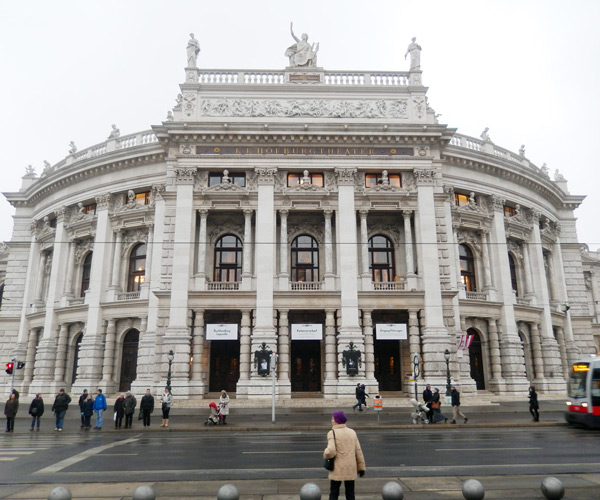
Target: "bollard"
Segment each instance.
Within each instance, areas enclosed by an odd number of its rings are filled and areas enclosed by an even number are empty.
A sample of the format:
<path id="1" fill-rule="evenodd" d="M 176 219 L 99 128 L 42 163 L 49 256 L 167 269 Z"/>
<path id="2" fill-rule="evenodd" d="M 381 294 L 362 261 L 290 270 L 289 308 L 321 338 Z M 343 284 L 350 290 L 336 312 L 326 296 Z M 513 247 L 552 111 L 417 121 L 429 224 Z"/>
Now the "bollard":
<path id="1" fill-rule="evenodd" d="M 239 500 L 239 491 L 234 485 L 230 484 L 224 484 L 218 491 L 217 496 L 217 500 Z"/>
<path id="2" fill-rule="evenodd" d="M 321 500 L 321 490 L 316 484 L 312 483 L 307 483 L 302 486 L 300 493 L 300 500 Z"/>
<path id="3" fill-rule="evenodd" d="M 546 499 L 551 500 L 559 500 L 563 498 L 565 492 L 564 487 L 561 481 L 554 477 L 548 477 L 542 480 L 541 486 L 541 490 Z"/>
<path id="4" fill-rule="evenodd" d="M 60 486 L 53 489 L 48 496 L 48 500 L 72 500 L 72 495 L 69 489 L 62 486 Z"/>
<path id="5" fill-rule="evenodd" d="M 133 496 L 133 500 L 156 500 L 156 495 L 152 487 L 148 485 L 142 485 L 135 489 Z"/>
<path id="6" fill-rule="evenodd" d="M 382 500 L 403 500 L 403 490 L 400 484 L 391 480 L 390 482 L 385 483 L 382 489 Z"/>
<path id="7" fill-rule="evenodd" d="M 463 497 L 467 500 L 481 500 L 484 498 L 485 492 L 482 484 L 478 481 L 474 479 L 469 479 L 463 483 L 462 490 Z"/>

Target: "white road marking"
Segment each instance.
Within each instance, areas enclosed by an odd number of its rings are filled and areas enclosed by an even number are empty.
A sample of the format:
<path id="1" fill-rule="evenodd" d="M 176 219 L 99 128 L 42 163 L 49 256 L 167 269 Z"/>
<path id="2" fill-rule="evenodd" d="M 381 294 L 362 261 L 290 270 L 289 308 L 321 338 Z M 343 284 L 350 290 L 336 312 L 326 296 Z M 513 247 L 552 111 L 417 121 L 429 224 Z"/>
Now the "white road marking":
<path id="1" fill-rule="evenodd" d="M 92 456 L 96 455 L 107 449 L 134 442 L 139 440 L 139 435 L 122 441 L 116 442 L 90 449 L 64 460 L 35 472 L 34 474 L 51 474 L 59 471 Z"/>
<path id="2" fill-rule="evenodd" d="M 513 447 L 501 448 L 493 448 L 488 447 L 484 448 L 438 448 L 434 451 L 492 451 L 515 450 L 539 450 L 543 448 L 539 447 L 519 447 L 511 448 Z"/>
<path id="3" fill-rule="evenodd" d="M 5 450 L 0 453 L 3 455 L 29 455 L 35 453 L 36 450 L 27 450 L 11 451 L 7 451 Z"/>
<path id="4" fill-rule="evenodd" d="M 6 457 L 0 457 L 0 461 L 12 461 L 17 459 L 19 457 L 10 457 L 12 458 Z"/>
<path id="5" fill-rule="evenodd" d="M 310 453 L 312 454 L 317 453 L 322 453 L 324 449 L 319 449 L 321 450 L 306 450 L 302 451 L 300 450 L 278 451 L 245 451 L 241 453 L 243 454 L 287 454 Z"/>

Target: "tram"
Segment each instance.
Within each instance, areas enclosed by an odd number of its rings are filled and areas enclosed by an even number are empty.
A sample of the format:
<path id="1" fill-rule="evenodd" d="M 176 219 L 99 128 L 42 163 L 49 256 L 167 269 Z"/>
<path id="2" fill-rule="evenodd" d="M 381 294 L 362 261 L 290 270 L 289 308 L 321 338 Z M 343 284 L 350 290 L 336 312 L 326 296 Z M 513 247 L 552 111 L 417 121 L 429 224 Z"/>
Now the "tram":
<path id="1" fill-rule="evenodd" d="M 565 414 L 566 421 L 572 424 L 582 425 L 587 427 L 600 428 L 600 356 L 592 355 L 581 359 L 571 365 L 568 382 L 568 393 L 567 410 Z"/>

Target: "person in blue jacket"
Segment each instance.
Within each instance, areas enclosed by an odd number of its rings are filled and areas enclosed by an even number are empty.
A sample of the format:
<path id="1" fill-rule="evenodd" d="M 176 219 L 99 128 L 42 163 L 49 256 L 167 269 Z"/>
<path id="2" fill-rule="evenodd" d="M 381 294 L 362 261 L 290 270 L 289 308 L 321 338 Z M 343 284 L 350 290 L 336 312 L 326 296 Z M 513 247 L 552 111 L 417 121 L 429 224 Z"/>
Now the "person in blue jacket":
<path id="1" fill-rule="evenodd" d="M 95 430 L 102 430 L 103 418 L 103 413 L 107 408 L 106 399 L 102 392 L 102 389 L 98 389 L 96 398 L 93 403 L 93 409 L 96 415 L 96 423 Z"/>

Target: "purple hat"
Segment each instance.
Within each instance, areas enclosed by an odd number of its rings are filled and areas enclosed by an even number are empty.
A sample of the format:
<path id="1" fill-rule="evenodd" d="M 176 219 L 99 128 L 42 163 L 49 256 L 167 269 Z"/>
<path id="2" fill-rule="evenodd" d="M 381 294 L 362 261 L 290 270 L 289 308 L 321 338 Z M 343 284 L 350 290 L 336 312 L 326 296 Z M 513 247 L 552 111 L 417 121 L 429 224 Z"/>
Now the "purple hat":
<path id="1" fill-rule="evenodd" d="M 346 414 L 342 411 L 337 411 L 332 414 L 332 416 L 336 424 L 344 424 L 348 421 L 347 420 Z"/>

